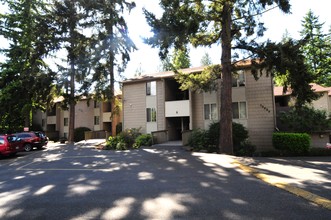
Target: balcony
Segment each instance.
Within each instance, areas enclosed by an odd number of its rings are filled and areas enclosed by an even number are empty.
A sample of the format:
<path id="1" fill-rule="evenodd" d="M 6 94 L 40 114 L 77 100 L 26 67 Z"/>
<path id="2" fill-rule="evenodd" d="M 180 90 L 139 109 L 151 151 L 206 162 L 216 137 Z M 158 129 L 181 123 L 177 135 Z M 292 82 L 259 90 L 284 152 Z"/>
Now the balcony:
<path id="1" fill-rule="evenodd" d="M 102 122 L 112 122 L 111 116 L 112 118 L 112 113 L 110 112 L 103 112 L 102 115 Z"/>
<path id="2" fill-rule="evenodd" d="M 190 104 L 189 100 L 183 100 L 181 101 L 169 101 L 165 102 L 165 116 L 168 117 L 186 117 L 190 116 Z"/>
<path id="3" fill-rule="evenodd" d="M 56 124 L 56 116 L 48 116 L 47 119 L 47 124 Z"/>

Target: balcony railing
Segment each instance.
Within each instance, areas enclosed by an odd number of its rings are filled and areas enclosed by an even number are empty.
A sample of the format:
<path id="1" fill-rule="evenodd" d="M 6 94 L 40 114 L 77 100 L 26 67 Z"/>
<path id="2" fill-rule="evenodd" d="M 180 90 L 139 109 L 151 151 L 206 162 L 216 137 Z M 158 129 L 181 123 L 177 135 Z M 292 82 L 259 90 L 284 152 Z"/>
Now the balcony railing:
<path id="1" fill-rule="evenodd" d="M 165 102 L 165 116 L 168 117 L 185 117 L 190 116 L 190 104 L 189 100 L 183 100 L 181 101 L 169 101 Z"/>

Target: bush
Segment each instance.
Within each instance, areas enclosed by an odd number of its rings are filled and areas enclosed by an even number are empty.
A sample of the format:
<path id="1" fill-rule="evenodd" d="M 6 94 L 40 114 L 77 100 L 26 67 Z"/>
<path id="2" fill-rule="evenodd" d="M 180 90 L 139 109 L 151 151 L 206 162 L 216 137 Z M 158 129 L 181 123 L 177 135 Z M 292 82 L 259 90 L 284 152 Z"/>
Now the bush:
<path id="1" fill-rule="evenodd" d="M 124 140 L 124 139 L 119 136 L 114 136 L 116 137 L 110 136 L 106 142 L 106 144 L 104 148 L 104 150 L 127 150 L 127 145 Z"/>
<path id="2" fill-rule="evenodd" d="M 309 107 L 303 106 L 302 108 L 298 108 L 292 109 L 288 112 L 281 112 L 280 116 L 280 120 L 282 124 L 287 126 L 283 129 L 290 132 L 294 132 L 307 133 L 316 132 L 328 130 L 331 128 L 331 118 L 327 115 L 326 111 L 318 110 L 311 107 Z"/>
<path id="3" fill-rule="evenodd" d="M 193 149 L 193 150 L 197 151 L 201 150 L 206 149 L 206 148 L 210 143 L 209 144 L 208 132 L 202 129 L 194 129 L 191 134 L 188 142 L 189 144 Z"/>
<path id="4" fill-rule="evenodd" d="M 283 151 L 285 151 L 285 154 L 296 155 L 303 155 L 308 153 L 310 148 L 310 144 L 311 140 L 309 135 L 305 133 L 274 133 L 272 139 L 273 144 L 274 148 Z"/>
<path id="5" fill-rule="evenodd" d="M 252 145 L 247 142 L 244 141 L 248 139 L 248 132 L 246 128 L 241 124 L 233 122 L 232 123 L 233 137 L 233 141 L 234 151 L 236 155 L 238 151 L 244 152 L 250 152 L 254 150 L 255 152 L 255 146 Z M 208 131 L 208 137 L 209 141 L 207 146 L 214 146 L 215 150 L 213 151 L 218 151 L 219 140 L 220 130 L 219 122 L 215 122 L 210 124 Z M 251 150 L 249 150 L 245 148 L 249 148 Z M 238 153 L 241 154 L 240 152 Z"/>
<path id="6" fill-rule="evenodd" d="M 92 131 L 89 128 L 85 127 L 81 127 L 74 129 L 74 142 L 78 142 L 82 140 L 85 140 L 85 131 Z"/>
<path id="7" fill-rule="evenodd" d="M 131 148 L 133 145 L 137 137 L 141 135 L 140 128 L 136 129 L 138 128 L 130 128 L 132 129 L 127 129 L 123 131 L 119 134 L 116 136 L 118 136 L 126 143 L 127 147 Z"/>
<path id="8" fill-rule="evenodd" d="M 135 139 L 135 143 L 133 144 L 133 148 L 136 149 L 140 148 L 142 146 L 151 146 L 152 144 L 152 135 L 150 134 L 143 134 L 139 136 Z"/>
<path id="9" fill-rule="evenodd" d="M 103 148 L 106 150 L 126 150 L 133 147 L 133 143 L 134 144 L 137 137 L 141 135 L 140 131 L 140 127 L 139 129 L 134 129 L 136 128 L 132 129 L 128 129 L 122 132 L 116 136 L 115 137 L 111 136 L 110 136 L 106 142 L 106 146 Z"/>
<path id="10" fill-rule="evenodd" d="M 235 148 L 234 152 L 236 154 L 234 155 L 241 156 L 253 156 L 256 150 L 256 146 L 251 143 L 250 142 L 246 140 L 246 141 L 241 142 L 239 146 Z"/>

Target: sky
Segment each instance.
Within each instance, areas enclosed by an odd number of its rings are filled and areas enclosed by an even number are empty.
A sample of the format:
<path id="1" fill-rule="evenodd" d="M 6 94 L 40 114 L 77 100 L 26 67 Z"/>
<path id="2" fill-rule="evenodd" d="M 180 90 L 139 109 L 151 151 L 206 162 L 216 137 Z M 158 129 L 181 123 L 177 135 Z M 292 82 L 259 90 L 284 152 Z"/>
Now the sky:
<path id="1" fill-rule="evenodd" d="M 300 39 L 301 22 L 310 8 L 316 16 L 319 16 L 319 22 L 324 22 L 325 33 L 327 33 L 331 25 L 330 11 L 331 1 L 329 0 L 291 0 L 291 14 L 283 14 L 278 8 L 265 13 L 261 19 L 267 29 L 265 33 L 264 39 L 270 39 L 274 41 L 280 41 L 286 30 L 289 32 L 290 36 L 296 39 Z M 148 11 L 152 11 L 156 14 L 160 14 L 161 10 L 157 0 L 135 0 L 137 7 L 133 9 L 127 17 L 127 22 L 130 36 L 136 45 L 138 50 L 130 54 L 131 59 L 123 75 L 127 78 L 133 77 L 137 69 L 141 68 L 144 73 L 148 73 L 157 72 L 160 65 L 160 61 L 158 55 L 159 49 L 153 49 L 148 45 L 144 44 L 142 38 L 144 37 L 153 36 L 142 12 L 142 8 L 146 8 Z M 210 48 L 208 47 L 204 47 L 190 50 L 191 67 L 201 66 L 200 62 L 203 55 L 207 52 L 211 56 L 213 64 L 220 63 L 221 53 L 219 44 Z"/>

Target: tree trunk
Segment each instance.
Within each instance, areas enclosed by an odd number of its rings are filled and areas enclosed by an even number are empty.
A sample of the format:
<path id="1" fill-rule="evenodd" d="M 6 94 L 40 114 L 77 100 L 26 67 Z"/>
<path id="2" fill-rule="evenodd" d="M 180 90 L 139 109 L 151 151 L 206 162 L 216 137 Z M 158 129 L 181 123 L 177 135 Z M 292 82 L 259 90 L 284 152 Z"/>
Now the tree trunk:
<path id="1" fill-rule="evenodd" d="M 232 39 L 231 34 L 231 27 L 232 21 L 231 19 L 233 7 L 231 2 L 227 1 L 224 4 L 222 14 L 222 27 L 221 36 L 222 50 L 221 63 L 222 67 L 221 80 L 221 93 L 220 123 L 220 136 L 219 147 L 220 153 L 233 154 L 232 126 L 232 83 L 231 60 L 231 43 Z"/>
<path id="2" fill-rule="evenodd" d="M 69 131 L 68 142 L 70 143 L 74 143 L 74 136 L 75 112 L 75 68 L 74 61 L 71 61 L 71 70 L 70 89 L 69 108 Z"/>

